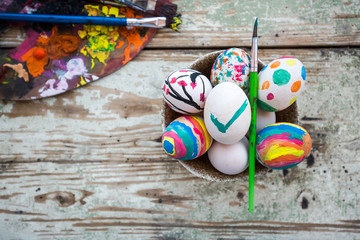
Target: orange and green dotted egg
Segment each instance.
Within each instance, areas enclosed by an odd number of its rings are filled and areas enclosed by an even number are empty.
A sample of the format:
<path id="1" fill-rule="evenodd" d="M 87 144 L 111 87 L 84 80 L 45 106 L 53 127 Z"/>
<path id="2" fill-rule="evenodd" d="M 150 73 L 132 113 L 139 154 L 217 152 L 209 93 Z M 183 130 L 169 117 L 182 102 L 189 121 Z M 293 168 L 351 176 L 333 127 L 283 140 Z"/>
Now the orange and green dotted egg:
<path id="1" fill-rule="evenodd" d="M 305 85 L 306 73 L 305 68 L 299 59 L 291 57 L 283 57 L 274 60 L 267 65 L 260 71 L 259 76 L 258 105 L 261 109 L 268 111 L 280 111 L 288 107 L 297 100 Z"/>

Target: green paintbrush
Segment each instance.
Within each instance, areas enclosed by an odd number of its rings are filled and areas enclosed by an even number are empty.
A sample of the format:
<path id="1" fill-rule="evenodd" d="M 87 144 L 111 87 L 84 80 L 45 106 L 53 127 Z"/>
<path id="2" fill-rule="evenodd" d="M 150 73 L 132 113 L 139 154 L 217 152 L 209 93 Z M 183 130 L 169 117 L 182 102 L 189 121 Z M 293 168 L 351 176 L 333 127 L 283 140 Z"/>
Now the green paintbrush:
<path id="1" fill-rule="evenodd" d="M 255 164 L 256 139 L 256 121 L 257 107 L 256 102 L 257 104 L 258 84 L 258 60 L 257 53 L 258 49 L 257 28 L 257 18 L 256 18 L 254 26 L 252 41 L 251 58 L 250 86 L 249 100 L 251 107 L 251 119 L 249 141 L 249 212 L 253 212 L 254 204 L 254 186 Z"/>

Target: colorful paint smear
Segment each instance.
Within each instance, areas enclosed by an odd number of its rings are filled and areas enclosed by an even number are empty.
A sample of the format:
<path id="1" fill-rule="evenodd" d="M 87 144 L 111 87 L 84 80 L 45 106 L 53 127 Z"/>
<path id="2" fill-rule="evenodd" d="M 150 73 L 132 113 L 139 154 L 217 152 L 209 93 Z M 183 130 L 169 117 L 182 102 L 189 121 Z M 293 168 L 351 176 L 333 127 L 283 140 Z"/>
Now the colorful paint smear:
<path id="1" fill-rule="evenodd" d="M 295 166 L 305 159 L 305 157 L 309 155 L 312 145 L 311 137 L 305 129 L 295 124 L 287 123 L 276 123 L 267 126 L 257 134 L 256 143 L 256 152 L 257 158 L 263 165 L 273 169 L 286 169 Z"/>
<path id="2" fill-rule="evenodd" d="M 81 76 L 82 81 L 79 84 L 83 85 L 87 83 L 98 79 L 98 77 L 88 73 L 86 67 L 82 58 L 74 58 L 69 61 L 66 65 L 67 70 L 66 72 L 58 71 L 58 79 L 49 79 L 39 91 L 41 97 L 46 97 L 55 95 L 63 92 L 67 90 L 69 86 L 69 82 L 76 77 Z M 81 83 L 84 81 L 86 83 Z"/>
<path id="3" fill-rule="evenodd" d="M 86 45 L 80 51 L 86 56 L 88 53 L 92 58 L 96 59 L 102 63 L 105 64 L 106 59 L 110 56 L 110 52 L 115 50 L 115 48 L 118 43 L 117 41 L 120 35 L 118 26 L 111 26 L 89 25 L 84 25 L 84 30 L 78 30 L 78 34 L 81 39 L 87 39 L 88 41 Z M 88 16 L 110 16 L 119 17 L 119 9 L 115 7 L 111 7 L 103 6 L 101 7 L 97 5 L 85 5 L 85 9 L 89 12 Z"/>
<path id="4" fill-rule="evenodd" d="M 22 44 L 15 49 L 0 49 L 0 98 L 18 100 L 34 99 L 56 95 L 86 84 L 109 74 L 123 66 L 139 53 L 155 34 L 156 29 L 136 27 L 131 28 L 114 26 L 60 25 L 27 24 L 26 29 L 26 38 Z M 105 16 L 138 18 L 145 17 L 143 13 L 124 7 L 118 8 L 114 7 L 91 5 L 85 5 L 84 9 L 92 16 Z M 38 13 L 49 9 L 51 4 L 60 4 L 52 1 L 36 0 L 28 2 L 26 8 L 21 4 L 11 4 L 12 1 L 6 1 L 10 4 L 3 5 L 1 11 L 6 11 L 8 6 L 18 6 L 17 12 L 23 12 L 27 9 L 31 9 L 31 12 Z M 72 68 L 76 65 L 77 73 Z"/>
<path id="5" fill-rule="evenodd" d="M 189 160 L 194 159 L 204 154 L 210 147 L 212 142 L 212 138 L 207 131 L 204 123 L 202 119 L 198 117 L 194 116 L 183 116 L 176 119 L 172 122 L 169 125 L 165 130 L 162 137 L 162 144 L 163 148 L 168 155 L 174 158 L 181 160 Z"/>
<path id="6" fill-rule="evenodd" d="M 230 48 L 219 55 L 215 61 L 212 68 L 210 78 L 213 84 L 216 85 L 222 82 L 228 82 L 228 81 L 236 83 L 239 86 L 247 93 L 249 85 L 248 83 L 250 70 L 250 58 L 248 54 L 244 50 L 236 48 Z"/>
<path id="7" fill-rule="evenodd" d="M 50 62 L 55 59 L 59 59 L 67 57 L 78 49 L 79 42 L 78 38 L 74 36 L 69 33 L 63 34 L 58 33 L 58 27 L 54 25 L 50 37 L 45 34 L 40 34 L 36 41 L 35 46 L 28 50 L 28 51 L 21 55 L 21 61 L 25 62 L 30 74 L 34 77 L 40 76 L 45 70 L 45 66 Z M 44 55 L 40 56 L 39 51 L 44 51 Z"/>

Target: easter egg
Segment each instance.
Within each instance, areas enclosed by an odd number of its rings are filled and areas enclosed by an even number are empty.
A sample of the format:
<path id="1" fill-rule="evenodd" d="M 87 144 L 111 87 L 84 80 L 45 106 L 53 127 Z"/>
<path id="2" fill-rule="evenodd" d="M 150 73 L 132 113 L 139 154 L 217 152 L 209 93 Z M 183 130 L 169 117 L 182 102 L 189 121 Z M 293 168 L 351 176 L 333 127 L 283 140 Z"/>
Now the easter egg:
<path id="1" fill-rule="evenodd" d="M 215 86 L 209 95 L 205 104 L 204 113 L 204 118 L 206 127 L 211 136 L 217 141 L 224 144 L 231 144 L 239 141 L 244 137 L 248 130 L 250 125 L 251 117 L 250 103 L 245 93 L 239 86 L 232 82 L 224 82 Z"/>
<path id="2" fill-rule="evenodd" d="M 208 150 L 212 143 L 212 139 L 205 127 L 203 119 L 199 117 L 193 116 L 183 116 L 176 119 L 169 124 L 165 130 L 162 136 L 162 146 L 168 156 L 181 160 L 190 160 L 198 157 L 204 154 Z"/>
<path id="3" fill-rule="evenodd" d="M 216 59 L 212 67 L 211 71 L 210 80 L 214 86 L 220 83 L 225 82 L 234 82 L 239 86 L 246 92 L 248 92 L 249 86 L 250 62 L 250 58 L 248 54 L 244 50 L 236 48 L 230 48 L 219 55 Z"/>
<path id="4" fill-rule="evenodd" d="M 248 158 L 249 141 L 245 136 L 241 141 L 233 144 L 222 144 L 218 142 L 214 141 L 208 152 L 208 156 L 209 160 L 214 167 L 214 168 L 223 173 L 229 175 L 233 175 L 238 174 L 244 171 L 248 166 L 249 161 Z"/>
<path id="5" fill-rule="evenodd" d="M 208 78 L 201 73 L 195 70 L 189 69 L 183 69 L 172 72 L 165 80 L 163 86 L 162 93 L 165 101 L 170 108 L 177 112 L 184 114 L 188 114 L 197 113 L 203 111 L 205 101 L 208 95 L 212 88 L 211 83 Z"/>
<path id="6" fill-rule="evenodd" d="M 286 169 L 295 166 L 305 159 L 305 157 L 309 155 L 312 144 L 311 138 L 308 132 L 303 128 L 295 124 L 287 123 L 276 123 L 267 126 L 256 135 L 256 156 L 260 163 L 269 168 L 274 169 Z"/>
<path id="7" fill-rule="evenodd" d="M 276 122 L 276 116 L 275 112 L 270 112 L 260 109 L 262 108 L 257 108 L 257 116 L 256 129 L 256 133 L 257 133 L 261 130 L 268 125 L 272 124 Z"/>
<path id="8" fill-rule="evenodd" d="M 298 97 L 304 88 L 306 76 L 305 68 L 302 63 L 298 59 L 290 57 L 282 57 L 271 62 L 262 69 L 259 74 L 258 102 L 257 103 L 259 107 L 267 111 L 271 111 L 273 112 L 280 111 L 290 106 Z"/>

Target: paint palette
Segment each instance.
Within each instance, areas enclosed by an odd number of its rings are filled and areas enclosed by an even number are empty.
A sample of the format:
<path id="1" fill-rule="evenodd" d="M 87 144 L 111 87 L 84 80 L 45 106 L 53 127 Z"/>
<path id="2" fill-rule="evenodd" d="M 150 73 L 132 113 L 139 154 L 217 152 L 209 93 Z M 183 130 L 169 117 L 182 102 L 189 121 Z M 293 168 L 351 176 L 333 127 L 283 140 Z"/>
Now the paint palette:
<path id="1" fill-rule="evenodd" d="M 27 100 L 53 96 L 87 84 L 99 79 L 119 69 L 137 55 L 154 36 L 156 29 L 150 28 L 134 27 L 130 29 L 118 26 L 72 25 L 55 25 L 27 24 L 21 23 L 26 32 L 26 37 L 22 44 L 14 49 L 0 49 L 0 98 L 12 100 Z M 126 7 L 112 7 L 104 5 L 84 5 L 85 14 L 93 16 L 109 16 L 135 18 L 144 17 L 144 13 L 136 11 Z M 12 1 L 8 0 L 0 3 L 0 12 L 37 13 L 38 8 L 54 1 L 29 1 L 29 5 L 23 5 L 23 1 Z M 9 23 L 16 25 L 20 23 Z"/>
<path id="2" fill-rule="evenodd" d="M 243 172 L 235 175 L 227 175 L 218 171 L 214 168 L 209 160 L 208 155 L 204 153 L 204 155 L 189 161 L 178 160 L 178 162 L 186 168 L 190 172 L 196 176 L 210 181 L 216 181 L 220 182 L 234 180 L 248 181 L 248 171 Z M 216 59 L 223 51 L 215 51 L 217 52 L 212 52 L 198 59 L 189 66 L 190 69 L 196 70 L 200 72 L 208 78 L 210 77 L 212 65 Z M 297 123 L 298 119 L 298 115 L 296 102 L 289 107 L 282 111 L 276 112 L 276 120 L 279 122 Z M 183 115 L 172 110 L 164 101 L 162 112 L 163 118 L 163 129 L 171 123 L 175 119 Z M 256 161 L 255 166 L 256 171 L 256 175 L 265 175 L 269 169 Z M 259 59 L 259 72 L 265 65 Z"/>

